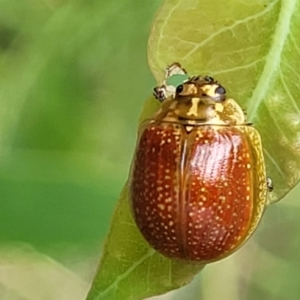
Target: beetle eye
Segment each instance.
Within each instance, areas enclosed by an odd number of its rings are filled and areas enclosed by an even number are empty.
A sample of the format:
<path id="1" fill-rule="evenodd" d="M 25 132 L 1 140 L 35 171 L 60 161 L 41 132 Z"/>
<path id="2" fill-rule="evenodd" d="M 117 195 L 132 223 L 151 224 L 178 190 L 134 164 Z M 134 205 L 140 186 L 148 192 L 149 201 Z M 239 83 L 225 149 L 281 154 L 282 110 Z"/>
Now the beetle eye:
<path id="1" fill-rule="evenodd" d="M 210 83 L 214 82 L 214 78 L 213 78 L 209 76 L 205 76 L 204 78 L 206 82 L 207 81 L 209 83 Z"/>
<path id="2" fill-rule="evenodd" d="M 176 89 L 176 93 L 181 93 L 183 90 L 183 85 L 179 85 Z"/>
<path id="3" fill-rule="evenodd" d="M 215 89 L 215 93 L 220 94 L 226 94 L 226 91 L 224 87 L 220 86 Z"/>

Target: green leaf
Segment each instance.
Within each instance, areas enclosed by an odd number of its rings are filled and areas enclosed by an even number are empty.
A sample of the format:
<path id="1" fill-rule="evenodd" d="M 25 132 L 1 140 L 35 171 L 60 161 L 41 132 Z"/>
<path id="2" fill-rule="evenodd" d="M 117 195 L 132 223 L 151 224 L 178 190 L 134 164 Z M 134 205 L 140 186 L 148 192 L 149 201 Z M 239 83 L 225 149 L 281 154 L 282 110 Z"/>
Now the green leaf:
<path id="1" fill-rule="evenodd" d="M 128 191 L 126 186 L 122 193 L 114 215 L 112 221 L 110 232 L 105 246 L 104 251 L 96 277 L 91 290 L 86 300 L 118 300 L 141 299 L 166 292 L 184 285 L 191 281 L 194 275 L 198 273 L 204 266 L 195 264 L 188 264 L 168 259 L 161 255 L 149 247 L 139 232 L 132 219 L 129 206 L 128 195 Z"/>
<path id="2" fill-rule="evenodd" d="M 298 57 L 300 53 L 300 2 L 295 0 L 275 1 L 254 1 L 230 0 L 225 3 L 217 0 L 208 1 L 192 0 L 166 0 L 160 10 L 155 20 L 149 40 L 149 61 L 152 71 L 158 82 L 162 82 L 165 66 L 178 60 L 192 76 L 199 73 L 215 76 L 227 88 L 228 94 L 237 100 L 247 111 L 249 122 L 254 122 L 255 126 L 261 134 L 264 147 L 267 171 L 276 186 L 269 201 L 279 200 L 298 183 L 300 176 L 300 137 L 298 133 L 300 129 L 299 97 L 300 93 L 297 86 L 299 79 L 300 61 Z M 87 300 L 114 300 L 141 299 L 175 289 L 190 281 L 194 275 L 201 270 L 203 266 L 181 263 L 163 257 L 150 248 L 141 236 L 131 217 L 127 188 L 125 188 L 122 194 L 114 216 L 97 274 Z M 158 105 L 151 97 L 145 104 L 140 121 L 152 115 Z"/>
<path id="3" fill-rule="evenodd" d="M 271 0 L 265 1 L 231 0 L 224 3 L 218 0 L 207 1 L 181 0 L 166 0 L 156 17 L 149 41 L 149 62 L 153 73 L 158 81 L 162 81 L 163 71 L 167 64 L 178 61 L 193 75 L 200 73 L 215 76 L 227 89 L 229 96 L 233 97 L 247 112 L 249 122 L 253 122 L 255 126 L 261 134 L 263 144 L 268 176 L 273 180 L 275 189 L 270 195 L 270 202 L 278 201 L 288 193 L 298 182 L 300 177 L 300 94 L 299 84 L 300 74 L 300 0 L 287 0 L 281 1 Z"/>

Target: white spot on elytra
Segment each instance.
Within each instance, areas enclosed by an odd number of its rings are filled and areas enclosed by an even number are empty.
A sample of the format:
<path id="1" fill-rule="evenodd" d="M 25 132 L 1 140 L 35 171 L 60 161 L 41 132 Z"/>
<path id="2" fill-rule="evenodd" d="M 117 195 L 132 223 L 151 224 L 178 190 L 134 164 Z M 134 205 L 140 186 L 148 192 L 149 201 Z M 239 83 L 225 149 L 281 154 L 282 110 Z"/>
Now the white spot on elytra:
<path id="1" fill-rule="evenodd" d="M 165 208 L 165 205 L 163 204 L 158 204 L 158 208 L 162 210 L 166 209 Z"/>

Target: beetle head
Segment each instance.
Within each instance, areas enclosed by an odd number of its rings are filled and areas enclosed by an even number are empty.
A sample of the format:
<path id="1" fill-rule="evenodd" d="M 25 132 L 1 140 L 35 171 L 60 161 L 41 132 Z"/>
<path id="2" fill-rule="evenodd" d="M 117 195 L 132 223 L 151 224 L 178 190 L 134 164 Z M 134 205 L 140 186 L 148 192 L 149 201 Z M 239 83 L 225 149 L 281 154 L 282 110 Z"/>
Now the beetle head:
<path id="1" fill-rule="evenodd" d="M 245 119 L 244 112 L 234 100 L 226 98 L 226 90 L 219 82 L 208 76 L 195 76 L 177 86 L 175 96 L 167 98 L 163 104 L 162 108 L 157 115 L 159 119 L 163 119 L 167 121 L 179 121 L 185 124 L 193 125 L 195 124 L 230 125 L 245 124 Z"/>

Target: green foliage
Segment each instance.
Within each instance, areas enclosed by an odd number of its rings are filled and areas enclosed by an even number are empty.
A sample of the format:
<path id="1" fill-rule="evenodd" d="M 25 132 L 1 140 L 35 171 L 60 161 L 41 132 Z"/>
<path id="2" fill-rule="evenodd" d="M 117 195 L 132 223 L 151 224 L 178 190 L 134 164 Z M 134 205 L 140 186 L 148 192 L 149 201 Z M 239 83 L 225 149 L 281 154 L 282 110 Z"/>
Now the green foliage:
<path id="1" fill-rule="evenodd" d="M 101 262 L 99 273 L 95 280 L 91 291 L 87 299 L 99 299 L 103 300 L 118 299 L 141 299 L 152 296 L 154 291 L 159 288 L 159 293 L 163 293 L 170 290 L 183 285 L 190 281 L 194 275 L 202 269 L 203 265 L 186 264 L 168 259 L 159 254 L 148 246 L 136 227 L 129 212 L 128 192 L 126 188 L 122 193 L 112 221 L 112 224 Z"/>
<path id="2" fill-rule="evenodd" d="M 190 74 L 209 74 L 215 76 L 227 88 L 228 94 L 234 98 L 247 112 L 249 122 L 254 122 L 255 126 L 261 134 L 263 142 L 268 174 L 272 178 L 275 188 L 269 201 L 277 201 L 290 191 L 298 182 L 300 177 L 300 137 L 298 133 L 300 129 L 300 111 L 299 106 L 300 91 L 298 87 L 300 62 L 299 58 L 300 48 L 299 32 L 300 24 L 300 4 L 298 0 L 278 1 L 228 1 L 225 5 L 220 7 L 220 1 L 178 1 L 166 1 L 160 10 L 153 27 L 149 42 L 149 60 L 152 71 L 157 79 L 161 80 L 163 74 L 161 70 L 169 62 L 177 61 L 181 62 Z"/>
<path id="3" fill-rule="evenodd" d="M 1 299 L 63 299 L 82 300 L 89 287 L 92 269 L 95 264 L 76 252 L 94 253 L 104 238 L 116 197 L 128 173 L 137 131 L 136 125 L 143 99 L 149 96 L 155 83 L 146 63 L 146 45 L 151 21 L 160 1 L 37 0 L 0 0 L 0 197 L 1 201 L 0 242 L 24 241 L 31 244 L 33 248 L 18 243 L 8 248 L 1 248 Z M 276 186 L 271 201 L 279 200 L 298 182 L 299 176 L 299 51 L 299 1 L 293 0 L 275 1 L 265 0 L 240 1 L 166 0 L 157 14 L 149 41 L 149 63 L 156 80 L 161 81 L 165 66 L 174 61 L 180 61 L 190 74 L 214 75 L 227 89 L 229 95 L 233 97 L 247 110 L 249 119 L 262 134 L 268 171 Z M 260 226 L 251 241 L 230 258 L 204 268 L 201 278 L 172 296 L 172 300 L 198 300 L 201 291 L 201 299 L 270 299 L 275 300 L 298 299 L 299 289 L 299 192 L 290 194 L 290 199 L 268 209 Z M 169 260 L 152 251 L 141 237 L 131 218 L 126 188 L 117 206 L 97 276 L 88 299 L 139 299 L 171 290 L 189 282 L 203 266 L 187 265 Z M 139 120 L 150 117 L 159 105 L 153 98 L 148 98 Z M 65 263 L 60 263 L 38 252 L 40 249 Z M 66 258 L 59 255 L 62 248 Z"/>
<path id="4" fill-rule="evenodd" d="M 69 1 L 54 0 L 40 1 L 22 0 L 18 1 L 0 0 L 0 139 L 1 151 L 0 194 L 1 200 L 0 241 L 22 240 L 50 252 L 53 244 L 64 243 L 91 245 L 99 244 L 105 235 L 116 198 L 127 175 L 136 135 L 136 126 L 141 102 L 149 93 L 154 82 L 146 64 L 146 48 L 151 18 L 156 8 L 155 2 L 139 4 L 132 0 L 118 2 L 88 1 L 75 0 Z M 122 80 L 130 75 L 134 80 Z"/>
<path id="5" fill-rule="evenodd" d="M 247 110 L 249 122 L 254 122 L 256 127 L 261 134 L 264 148 L 268 173 L 275 185 L 275 190 L 270 197 L 270 202 L 278 201 L 298 183 L 300 176 L 300 138 L 298 132 L 300 128 L 299 99 L 300 93 L 298 88 L 300 63 L 298 58 L 300 51 L 299 27 L 300 4 L 297 0 L 281 1 L 248 1 L 232 0 L 224 3 L 217 0 L 209 1 L 200 1 L 166 0 L 160 9 L 153 26 L 149 41 L 149 62 L 153 73 L 158 81 L 162 81 L 163 70 L 169 62 L 179 61 L 192 74 L 213 75 L 226 87 L 230 95 Z M 177 288 L 191 279 L 201 266 L 191 265 L 170 261 L 149 249 L 138 233 L 129 213 L 128 195 L 125 188 L 118 205 L 96 278 L 87 300 L 106 299 L 122 300 L 139 299 L 163 293 L 167 290 Z M 155 106 L 152 98 L 145 103 L 141 119 L 152 114 Z M 177 273 L 175 281 L 173 272 Z"/>

